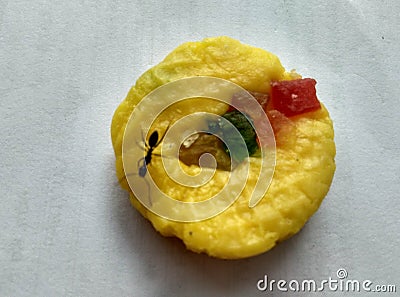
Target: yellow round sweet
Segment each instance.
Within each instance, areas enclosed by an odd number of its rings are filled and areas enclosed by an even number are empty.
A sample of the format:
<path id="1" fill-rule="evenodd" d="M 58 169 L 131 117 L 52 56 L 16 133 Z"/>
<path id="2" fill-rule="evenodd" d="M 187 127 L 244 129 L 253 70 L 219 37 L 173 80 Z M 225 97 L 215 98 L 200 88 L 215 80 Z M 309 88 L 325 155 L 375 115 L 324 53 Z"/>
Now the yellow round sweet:
<path id="1" fill-rule="evenodd" d="M 248 203 L 250 194 L 246 187 L 234 204 L 224 212 L 212 218 L 198 222 L 175 222 L 156 215 L 145 208 L 134 196 L 125 179 L 122 161 L 122 142 L 126 125 L 133 110 L 140 100 L 153 90 L 162 85 L 181 78 L 195 76 L 212 76 L 229 80 L 250 91 L 268 93 L 271 81 L 288 80 L 299 76 L 294 73 L 286 72 L 276 56 L 261 49 L 249 46 L 227 37 L 217 37 L 183 44 L 170 53 L 162 62 L 144 73 L 115 112 L 111 128 L 112 141 L 116 157 L 116 171 L 122 187 L 129 191 L 131 201 L 135 208 L 152 223 L 155 229 L 165 236 L 175 236 L 181 239 L 189 250 L 203 252 L 218 258 L 233 259 L 248 257 L 263 253 L 299 231 L 310 217 L 318 208 L 329 189 L 335 170 L 335 150 L 333 124 L 326 109 L 321 103 L 321 109 L 291 118 L 275 136 L 277 140 L 275 173 L 271 184 L 263 199 L 253 208 L 249 208 Z M 177 187 L 170 179 L 164 178 L 161 159 L 154 157 L 148 169 L 160 189 L 174 198 L 183 201 L 201 201 L 216 189 L 215 184 L 224 183 L 227 172 L 219 170 L 215 173 L 213 185 L 206 185 L 196 192 L 187 192 L 184 187 Z M 208 104 L 204 101 L 203 110 L 220 114 L 226 110 L 226 106 L 215 104 Z M 179 109 L 182 114 L 193 112 L 193 106 L 200 107 L 201 102 L 196 105 L 182 103 Z M 198 167 L 181 165 L 188 174 L 197 172 Z M 258 175 L 251 173 L 247 184 L 254 184 Z M 257 167 L 259 158 L 251 158 L 252 165 Z M 169 121 L 178 120 L 171 113 Z M 159 127 L 162 132 L 166 127 Z M 154 129 L 158 128 L 155 122 Z"/>

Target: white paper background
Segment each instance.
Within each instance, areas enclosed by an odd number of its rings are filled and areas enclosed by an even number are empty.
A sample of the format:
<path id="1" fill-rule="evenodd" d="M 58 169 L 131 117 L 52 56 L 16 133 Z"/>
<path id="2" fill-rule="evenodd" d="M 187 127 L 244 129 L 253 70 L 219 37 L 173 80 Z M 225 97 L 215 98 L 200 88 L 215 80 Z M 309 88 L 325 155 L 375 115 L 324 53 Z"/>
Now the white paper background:
<path id="1" fill-rule="evenodd" d="M 370 280 L 377 284 L 395 284 L 400 291 L 399 187 L 400 173 L 399 83 L 400 49 L 400 1 L 316 1 L 225 1 L 52 1 L 2 0 L 0 4 L 0 159 L 0 296 L 294 296 L 289 292 L 258 292 L 256 282 L 265 275 L 274 280 L 326 279 L 342 267 L 348 271 L 348 279 Z M 130 206 L 127 193 L 119 188 L 114 173 L 114 157 L 109 134 L 111 119 L 114 111 L 138 76 L 183 42 L 218 35 L 227 35 L 277 54 L 286 68 L 295 68 L 305 76 L 317 78 L 318 95 L 328 108 L 334 121 L 337 147 L 337 169 L 331 190 L 319 210 L 299 234 L 264 255 L 240 261 L 221 261 L 186 251 L 179 241 L 162 237 Z M 344 293 L 323 292 L 320 296 L 340 296 Z M 360 296 L 364 294 L 349 293 L 345 296 Z"/>

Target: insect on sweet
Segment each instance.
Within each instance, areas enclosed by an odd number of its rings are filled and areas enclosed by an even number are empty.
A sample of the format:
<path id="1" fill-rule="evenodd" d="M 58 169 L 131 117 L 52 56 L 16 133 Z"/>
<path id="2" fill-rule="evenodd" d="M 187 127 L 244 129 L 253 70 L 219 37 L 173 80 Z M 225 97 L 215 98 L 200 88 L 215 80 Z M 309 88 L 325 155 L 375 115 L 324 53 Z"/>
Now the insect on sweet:
<path id="1" fill-rule="evenodd" d="M 163 136 L 159 139 L 159 135 L 157 130 L 155 130 L 150 136 L 148 142 L 145 142 L 146 155 L 140 159 L 139 159 L 137 164 L 138 166 L 138 172 L 140 177 L 144 177 L 147 173 L 147 166 L 150 165 L 152 158 L 154 149 L 156 149 L 160 143 L 161 143 L 165 136 L 166 132 L 165 132 Z"/>
<path id="2" fill-rule="evenodd" d="M 138 173 L 130 173 L 120 179 L 119 182 L 127 178 L 128 176 L 137 175 L 142 178 L 145 182 L 147 186 L 148 192 L 148 196 L 149 204 L 152 205 L 152 202 L 150 196 L 150 187 L 147 180 L 146 181 L 145 177 L 148 171 L 147 165 L 148 167 L 151 163 L 153 156 L 162 156 L 159 154 L 155 154 L 154 151 L 162 142 L 168 129 L 168 127 L 161 138 L 159 138 L 159 134 L 157 130 L 153 131 L 150 136 L 147 142 L 144 141 L 144 137 L 142 133 L 142 137 L 144 144 L 145 156 L 138 160 L 137 165 Z"/>

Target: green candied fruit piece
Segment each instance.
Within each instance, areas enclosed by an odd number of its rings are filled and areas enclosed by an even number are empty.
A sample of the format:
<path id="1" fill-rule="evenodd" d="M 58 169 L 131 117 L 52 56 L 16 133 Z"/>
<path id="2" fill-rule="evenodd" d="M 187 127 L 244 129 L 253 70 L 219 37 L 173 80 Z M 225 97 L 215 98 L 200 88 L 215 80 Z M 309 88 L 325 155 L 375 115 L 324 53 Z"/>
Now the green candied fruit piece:
<path id="1" fill-rule="evenodd" d="M 247 152 L 249 156 L 254 154 L 258 149 L 258 145 L 257 140 L 256 133 L 249 119 L 242 113 L 238 111 L 232 111 L 224 114 L 223 117 L 231 123 L 239 132 L 245 142 L 248 152 L 243 151 L 240 145 L 236 146 L 232 145 L 229 151 L 227 147 L 225 147 L 226 152 L 231 155 L 233 159 L 237 162 L 242 162 L 247 156 Z M 232 131 L 233 127 L 221 121 L 217 122 L 210 121 L 209 124 L 209 129 L 214 133 L 221 136 L 225 137 L 230 138 L 231 143 L 239 143 L 242 141 L 239 136 Z"/>

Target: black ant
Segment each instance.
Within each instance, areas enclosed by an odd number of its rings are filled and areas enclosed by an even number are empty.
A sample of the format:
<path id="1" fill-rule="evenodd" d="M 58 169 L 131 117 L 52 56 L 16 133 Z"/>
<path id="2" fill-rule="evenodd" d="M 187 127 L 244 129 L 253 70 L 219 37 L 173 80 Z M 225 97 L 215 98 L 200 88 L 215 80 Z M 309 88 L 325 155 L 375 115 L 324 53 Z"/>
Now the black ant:
<path id="1" fill-rule="evenodd" d="M 150 165 L 152 158 L 154 149 L 156 149 L 160 143 L 161 143 L 164 138 L 166 133 L 159 139 L 158 131 L 154 131 L 150 136 L 148 142 L 149 143 L 145 143 L 146 153 L 145 157 L 142 157 L 142 158 L 138 160 L 138 173 L 140 177 L 144 177 L 147 173 L 147 165 Z"/>
<path id="2" fill-rule="evenodd" d="M 137 163 L 138 169 L 138 174 L 132 173 L 125 175 L 122 179 L 121 177 L 120 182 L 128 176 L 133 175 L 139 175 L 143 179 L 146 175 L 148 170 L 146 166 L 150 165 L 153 155 L 162 156 L 158 154 L 154 154 L 153 152 L 160 144 L 163 140 L 165 136 L 166 132 L 165 132 L 163 136 L 159 139 L 159 135 L 157 130 L 155 130 L 150 136 L 147 143 L 146 141 L 145 144 L 145 156 L 139 159 Z M 147 181 L 145 180 L 148 190 L 149 191 L 150 191 L 150 187 Z M 148 192 L 150 205 L 152 205 L 152 202 L 150 198 L 150 193 Z M 142 133 L 142 138 L 144 141 L 144 137 Z"/>

